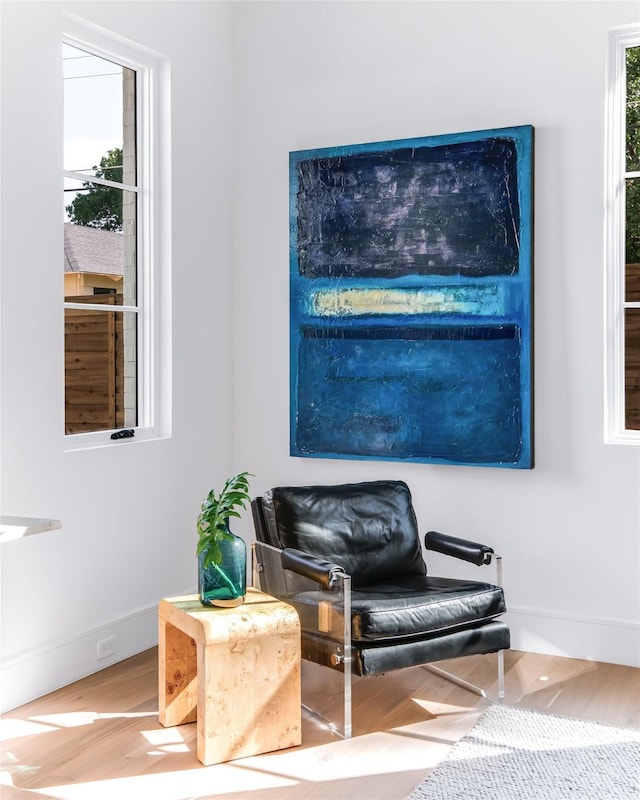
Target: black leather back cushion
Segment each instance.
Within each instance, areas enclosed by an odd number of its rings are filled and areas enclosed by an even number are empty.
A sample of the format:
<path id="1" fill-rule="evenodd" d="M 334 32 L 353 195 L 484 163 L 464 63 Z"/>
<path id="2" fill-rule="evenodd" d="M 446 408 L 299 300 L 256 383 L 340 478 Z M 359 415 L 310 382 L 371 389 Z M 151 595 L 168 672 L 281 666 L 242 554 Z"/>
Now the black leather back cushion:
<path id="1" fill-rule="evenodd" d="M 332 486 L 277 487 L 266 493 L 261 500 L 273 545 L 284 548 L 290 547 L 334 561 L 351 574 L 354 587 L 371 585 L 395 575 L 422 575 L 426 574 L 410 492 L 407 485 L 400 481 L 376 481 Z"/>

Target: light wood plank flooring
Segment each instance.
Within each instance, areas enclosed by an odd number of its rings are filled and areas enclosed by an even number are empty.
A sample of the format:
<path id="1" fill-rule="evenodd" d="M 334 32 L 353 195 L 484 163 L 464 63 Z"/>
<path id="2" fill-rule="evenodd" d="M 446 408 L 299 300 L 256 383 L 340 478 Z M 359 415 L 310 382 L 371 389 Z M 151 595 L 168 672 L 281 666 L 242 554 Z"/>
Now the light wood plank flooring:
<path id="1" fill-rule="evenodd" d="M 55 800 L 206 800 L 210 798 L 292 800 L 340 800 L 380 800 L 405 797 L 446 754 L 449 748 L 472 727 L 488 702 L 419 668 L 357 682 L 354 692 L 354 738 L 342 742 L 310 718 L 303 717 L 303 746 L 204 768 L 195 756 L 195 723 L 165 730 L 158 722 L 157 681 L 157 649 L 152 649 L 3 715 L 0 721 L 3 741 L 0 796 L 4 800 L 25 798 Z M 546 712 L 640 729 L 640 669 L 512 651 L 506 653 L 506 703 Z M 477 656 L 445 664 L 462 677 L 495 691 L 495 656 Z"/>

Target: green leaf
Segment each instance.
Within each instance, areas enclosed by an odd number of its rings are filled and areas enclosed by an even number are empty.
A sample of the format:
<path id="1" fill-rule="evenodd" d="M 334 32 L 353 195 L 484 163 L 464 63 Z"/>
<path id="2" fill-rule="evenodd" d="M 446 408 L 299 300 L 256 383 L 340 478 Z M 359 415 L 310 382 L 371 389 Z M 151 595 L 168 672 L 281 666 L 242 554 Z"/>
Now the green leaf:
<path id="1" fill-rule="evenodd" d="M 205 553 L 204 566 L 209 566 L 214 563 L 219 564 L 222 558 L 218 543 L 225 539 L 231 538 L 228 528 L 229 517 L 240 518 L 241 514 L 235 508 L 245 508 L 251 499 L 249 492 L 249 482 L 248 477 L 252 473 L 242 472 L 226 480 L 218 497 L 214 489 L 210 490 L 202 503 L 201 510 L 197 518 L 197 531 L 198 535 L 197 554 Z"/>

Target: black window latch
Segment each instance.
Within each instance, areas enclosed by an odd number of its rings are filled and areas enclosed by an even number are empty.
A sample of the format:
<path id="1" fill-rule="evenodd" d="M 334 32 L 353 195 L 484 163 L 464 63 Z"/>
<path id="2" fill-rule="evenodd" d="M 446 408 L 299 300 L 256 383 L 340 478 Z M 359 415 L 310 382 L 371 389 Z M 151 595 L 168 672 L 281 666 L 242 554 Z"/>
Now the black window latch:
<path id="1" fill-rule="evenodd" d="M 134 437 L 135 433 L 134 429 L 122 429 L 111 434 L 111 439 L 114 440 L 129 438 Z"/>

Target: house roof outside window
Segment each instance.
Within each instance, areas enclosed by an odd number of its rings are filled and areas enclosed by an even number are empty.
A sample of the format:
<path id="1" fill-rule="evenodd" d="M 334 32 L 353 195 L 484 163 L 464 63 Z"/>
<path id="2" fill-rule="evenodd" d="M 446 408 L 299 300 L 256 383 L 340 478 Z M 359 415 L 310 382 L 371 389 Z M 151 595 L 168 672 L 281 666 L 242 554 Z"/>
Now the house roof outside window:
<path id="1" fill-rule="evenodd" d="M 123 235 L 119 232 L 110 231 L 68 223 L 64 223 L 64 273 L 89 273 L 123 277 Z"/>

